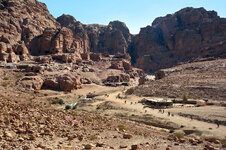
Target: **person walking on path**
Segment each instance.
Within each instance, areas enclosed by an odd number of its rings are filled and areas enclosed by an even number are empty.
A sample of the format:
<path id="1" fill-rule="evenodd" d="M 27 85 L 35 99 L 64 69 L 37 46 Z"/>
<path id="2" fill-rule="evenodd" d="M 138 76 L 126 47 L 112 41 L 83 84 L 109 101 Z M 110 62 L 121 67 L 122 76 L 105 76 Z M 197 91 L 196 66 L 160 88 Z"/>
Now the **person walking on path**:
<path id="1" fill-rule="evenodd" d="M 217 128 L 219 128 L 220 124 L 218 120 L 214 121 L 216 122 Z"/>

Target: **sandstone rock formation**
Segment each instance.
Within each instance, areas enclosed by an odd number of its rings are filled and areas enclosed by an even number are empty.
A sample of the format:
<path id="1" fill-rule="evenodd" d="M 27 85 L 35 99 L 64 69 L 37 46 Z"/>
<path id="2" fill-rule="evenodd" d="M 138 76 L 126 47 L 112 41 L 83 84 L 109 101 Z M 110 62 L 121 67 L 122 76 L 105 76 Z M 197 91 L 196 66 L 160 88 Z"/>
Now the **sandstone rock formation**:
<path id="1" fill-rule="evenodd" d="M 5 61 L 13 61 L 18 58 L 13 54 L 19 55 L 21 60 L 26 60 L 29 53 L 28 49 L 30 49 L 30 42 L 37 36 L 41 35 L 45 29 L 45 28 L 50 27 L 55 29 L 60 26 L 49 12 L 45 4 L 42 3 L 35 0 L 2 0 L 0 3 L 0 32 L 1 38 L 0 36 L 0 41 L 7 44 L 8 51 L 1 51 L 0 55 L 6 57 L 7 53 L 9 56 Z M 1 56 L 1 60 L 3 60 L 2 58 Z"/>
<path id="2" fill-rule="evenodd" d="M 99 61 L 102 59 L 102 55 L 97 53 L 103 53 L 103 57 L 109 54 L 114 54 L 116 58 L 122 57 L 122 58 L 132 62 L 133 66 L 143 69 L 147 72 L 154 72 L 159 69 L 163 68 L 167 68 L 182 62 L 192 61 L 199 58 L 214 57 L 226 57 L 225 49 L 226 45 L 226 19 L 218 17 L 216 12 L 212 11 L 207 11 L 203 8 L 185 8 L 173 14 L 155 19 L 152 25 L 141 29 L 140 33 L 135 36 L 131 35 L 124 22 L 116 21 L 112 21 L 107 26 L 94 24 L 88 25 L 82 24 L 73 17 L 69 15 L 63 15 L 55 19 L 49 12 L 46 5 L 36 0 L 1 0 L 0 5 L 0 61 L 13 62 L 28 60 L 31 58 L 30 55 L 41 55 L 54 54 L 54 58 L 58 58 L 63 62 L 74 62 L 80 59 Z M 129 62 L 123 62 L 123 68 L 128 71 L 132 70 Z M 120 68 L 121 64 L 116 63 L 114 68 Z M 130 56 L 126 53 L 129 52 Z"/>
<path id="3" fill-rule="evenodd" d="M 139 34 L 135 36 L 132 43 L 129 51 L 132 57 L 132 61 L 135 66 L 143 69 L 147 72 L 152 72 L 157 70 L 161 68 L 165 68 L 170 67 L 179 63 L 193 60 L 197 58 L 210 57 L 220 57 L 226 54 L 225 48 L 226 46 L 226 19 L 218 17 L 216 12 L 212 11 L 207 11 L 203 8 L 184 8 L 176 13 L 155 19 L 151 26 L 147 26 L 146 28 L 142 28 Z"/>
<path id="4" fill-rule="evenodd" d="M 42 78 L 37 76 L 33 76 L 35 77 L 26 77 L 22 78 L 19 82 L 22 87 L 26 89 L 33 90 L 40 90 L 42 88 L 43 82 L 44 82 Z"/>
<path id="5" fill-rule="evenodd" d="M 129 30 L 125 24 L 125 23 L 118 21 L 112 21 L 114 22 L 110 22 L 108 26 L 98 25 L 94 24 L 90 25 L 85 25 L 85 28 L 88 34 L 90 42 L 90 51 L 100 53 L 108 52 L 106 53 L 112 54 L 123 53 L 123 54 L 127 52 L 128 47 L 131 41 L 131 37 L 132 37 L 129 31 Z"/>
<path id="6" fill-rule="evenodd" d="M 70 74 L 62 74 L 64 75 L 60 75 L 56 77 L 52 77 L 46 78 L 46 79 L 43 84 L 42 88 L 46 89 L 59 90 L 67 91 L 71 92 L 71 90 L 77 89 L 81 87 L 81 81 L 82 81 L 80 77 L 79 76 L 75 76 Z M 89 82 L 88 80 L 87 82 Z M 84 81 L 85 83 L 85 80 Z"/>

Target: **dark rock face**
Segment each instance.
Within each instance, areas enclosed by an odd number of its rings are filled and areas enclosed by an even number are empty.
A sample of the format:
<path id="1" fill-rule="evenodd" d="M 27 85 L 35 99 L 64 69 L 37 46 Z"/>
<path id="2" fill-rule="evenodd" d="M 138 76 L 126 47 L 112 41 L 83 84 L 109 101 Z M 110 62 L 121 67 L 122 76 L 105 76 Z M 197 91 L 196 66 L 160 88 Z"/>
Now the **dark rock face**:
<path id="1" fill-rule="evenodd" d="M 172 15 L 169 15 L 155 19 L 151 26 L 147 26 L 146 28 L 142 28 L 139 34 L 135 36 L 132 43 L 129 51 L 131 55 L 133 64 L 137 67 L 144 69 L 147 72 L 152 72 L 157 70 L 161 68 L 167 68 L 182 62 L 190 61 L 198 58 L 209 57 L 220 57 L 226 54 L 226 18 L 219 18 L 216 12 L 212 11 L 207 11 L 203 8 L 185 8 Z"/>
<path id="2" fill-rule="evenodd" d="M 122 53 L 123 54 L 127 52 L 128 46 L 130 44 L 131 40 L 131 35 L 129 31 L 129 30 L 125 24 L 125 23 L 118 21 L 112 21 L 114 22 L 110 22 L 108 26 L 98 25 L 86 25 L 85 27 L 87 31 L 90 41 L 90 51 L 94 52 L 98 52 L 102 53 L 106 52 L 110 54 Z"/>

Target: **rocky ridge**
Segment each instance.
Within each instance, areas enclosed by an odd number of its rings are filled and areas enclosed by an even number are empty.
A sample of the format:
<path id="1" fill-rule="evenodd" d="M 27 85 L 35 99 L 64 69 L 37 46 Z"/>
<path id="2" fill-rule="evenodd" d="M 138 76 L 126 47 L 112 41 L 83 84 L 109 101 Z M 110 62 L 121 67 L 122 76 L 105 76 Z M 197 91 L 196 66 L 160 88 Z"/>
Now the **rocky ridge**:
<path id="1" fill-rule="evenodd" d="M 129 53 L 131 57 L 131 61 L 134 66 L 145 70 L 145 72 L 154 72 L 159 69 L 164 68 L 171 67 L 182 62 L 192 61 L 196 59 L 210 57 L 225 57 L 225 29 L 226 23 L 225 18 L 220 18 L 215 11 L 207 11 L 203 8 L 185 8 L 173 14 L 155 19 L 152 25 L 141 29 L 140 33 L 134 36 L 130 34 L 129 30 L 123 22 L 117 21 L 110 22 L 107 26 L 94 24 L 88 25 L 82 24 L 73 17 L 69 15 L 63 15 L 55 19 L 49 12 L 46 5 L 36 0 L 21 0 L 17 1 L 13 0 L 1 0 L 1 17 L 0 60 L 10 62 L 14 62 L 32 59 L 31 56 L 38 55 L 59 54 L 68 53 L 79 59 L 81 54 L 89 52 L 115 54 L 120 53 L 122 54 Z"/>
<path id="2" fill-rule="evenodd" d="M 215 11 L 207 11 L 203 8 L 192 8 L 188 7 L 190 8 L 185 8 L 173 14 L 170 14 L 164 17 L 159 17 L 153 21 L 152 26 L 148 26 L 141 29 L 140 33 L 134 37 L 129 51 L 131 55 L 134 66 L 144 69 L 147 72 L 153 72 L 161 68 L 168 68 L 178 64 L 184 62 L 194 61 L 195 59 L 202 58 L 214 57 L 216 58 L 221 57 L 225 57 L 226 51 L 225 52 L 226 44 L 226 18 L 220 18 Z"/>

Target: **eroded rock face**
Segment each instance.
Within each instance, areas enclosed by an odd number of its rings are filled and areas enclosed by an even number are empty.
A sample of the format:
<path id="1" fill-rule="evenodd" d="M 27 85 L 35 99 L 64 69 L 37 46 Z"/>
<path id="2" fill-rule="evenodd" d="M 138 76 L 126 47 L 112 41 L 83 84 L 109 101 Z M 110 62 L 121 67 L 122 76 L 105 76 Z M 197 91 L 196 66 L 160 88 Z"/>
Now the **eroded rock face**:
<path id="1" fill-rule="evenodd" d="M 31 1 L 21 0 L 2 0 L 1 3 L 0 8 L 1 6 L 0 13 L 0 24 L 1 22 L 0 33 L 5 36 L 0 40 L 6 43 L 15 44 L 19 41 L 23 40 L 24 41 L 26 46 L 28 46 L 30 41 L 36 36 L 41 35 L 45 28 L 50 27 L 55 28 L 59 25 L 54 18 L 49 12 L 45 4 L 42 3 L 35 0 Z"/>
<path id="2" fill-rule="evenodd" d="M 76 20 L 73 16 L 67 15 L 63 15 L 59 17 L 56 20 L 60 23 L 62 27 L 66 27 L 66 28 L 70 29 L 73 34 L 74 38 L 76 42 L 74 42 L 75 44 L 75 50 L 77 50 L 81 53 L 85 53 L 89 51 L 90 49 L 89 39 L 86 31 L 83 26 L 83 24 Z M 66 33 L 65 35 L 67 35 Z"/>
<path id="3" fill-rule="evenodd" d="M 74 19 L 64 15 L 60 17 L 56 20 L 49 12 L 45 4 L 42 3 L 35 0 L 2 0 L 0 7 L 0 23 L 1 25 L 0 30 L 0 34 L 1 50 L 0 54 L 1 60 L 15 61 L 11 59 L 16 59 L 13 55 L 13 53 L 8 51 L 7 49 L 11 48 L 15 54 L 19 56 L 20 60 L 24 60 L 28 59 L 27 55 L 44 55 L 48 54 L 71 53 L 83 53 L 89 51 L 89 41 L 88 36 L 83 28 L 82 24 Z M 5 42 L 5 45 L 1 44 Z M 60 23 L 56 22 L 59 21 Z"/>
<path id="4" fill-rule="evenodd" d="M 90 51 L 98 53 L 102 53 L 106 52 L 110 54 L 117 54 L 118 52 L 123 53 L 123 54 L 127 52 L 128 45 L 130 44 L 131 40 L 131 35 L 129 31 L 129 30 L 125 24 L 125 23 L 118 21 L 112 21 L 114 22 L 110 22 L 108 26 L 98 25 L 95 24 L 91 25 L 85 25 L 85 28 L 89 37 L 90 43 Z"/>
<path id="5" fill-rule="evenodd" d="M 111 64 L 110 68 L 112 69 L 123 70 L 128 71 L 132 71 L 133 69 L 133 68 L 130 62 L 123 60 L 121 61 L 113 61 Z"/>
<path id="6" fill-rule="evenodd" d="M 130 80 L 130 76 L 127 74 L 121 74 L 119 75 L 112 75 L 107 77 L 107 78 L 104 82 L 104 83 L 111 82 L 129 82 Z"/>
<path id="7" fill-rule="evenodd" d="M 0 35 L 2 35 L 0 38 L 0 42 L 7 44 L 7 49 L 9 50 L 4 50 L 4 54 L 1 53 L 1 61 L 3 54 L 6 59 L 6 61 L 11 62 L 28 59 L 29 52 L 30 46 L 31 41 L 36 37 L 42 34 L 46 27 L 50 27 L 55 29 L 60 27 L 59 23 L 57 23 L 53 16 L 49 12 L 45 4 L 42 3 L 35 0 L 2 0 L 0 3 Z M 5 56 L 8 55 L 8 58 Z M 19 60 L 18 59 L 19 56 Z"/>
<path id="8" fill-rule="evenodd" d="M 143 69 L 147 72 L 153 72 L 161 68 L 167 68 L 177 64 L 180 62 L 184 62 L 193 60 L 197 58 L 208 57 L 220 57 L 226 53 L 225 49 L 226 45 L 226 18 L 219 18 L 216 12 L 212 11 L 207 11 L 203 8 L 185 8 L 172 15 L 169 15 L 155 19 L 151 26 L 147 26 L 146 28 L 142 28 L 139 34 L 135 36 L 132 43 L 129 51 L 132 57 L 132 61 L 135 66 Z"/>
<path id="9" fill-rule="evenodd" d="M 82 53 L 88 51 L 88 48 L 85 48 L 84 45 L 84 39 L 73 33 L 72 30 L 69 29 L 65 27 L 61 28 L 63 29 L 59 29 L 47 28 L 42 35 L 36 38 L 33 42 L 31 47 L 32 54 L 37 55 L 53 54 L 72 53 Z"/>

